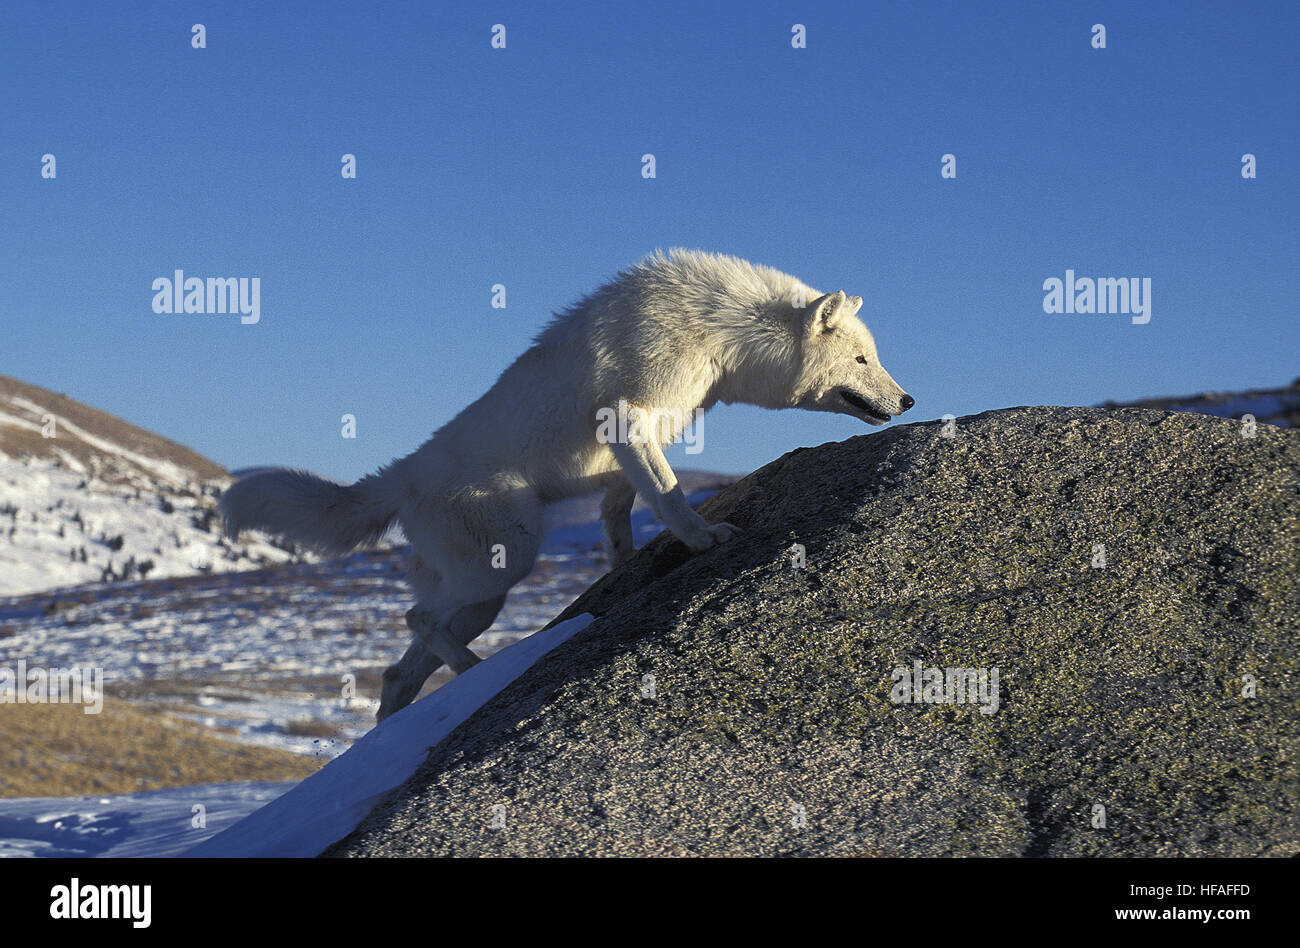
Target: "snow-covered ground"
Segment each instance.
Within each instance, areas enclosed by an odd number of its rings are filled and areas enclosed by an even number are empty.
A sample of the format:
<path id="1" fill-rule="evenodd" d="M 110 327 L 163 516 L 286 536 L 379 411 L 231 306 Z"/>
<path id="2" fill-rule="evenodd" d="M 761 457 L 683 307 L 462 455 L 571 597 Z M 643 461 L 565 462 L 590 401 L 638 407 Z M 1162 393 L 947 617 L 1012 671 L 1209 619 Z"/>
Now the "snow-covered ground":
<path id="1" fill-rule="evenodd" d="M 196 490 L 97 481 L 69 465 L 58 466 L 35 458 L 13 459 L 0 455 L 0 594 L 14 595 L 115 579 L 173 577 L 251 568 L 293 560 L 291 552 L 252 536 L 237 544 L 222 537 L 214 512 L 216 498 L 213 485 Z"/>
<path id="2" fill-rule="evenodd" d="M 234 824 L 294 788 L 294 782 L 275 783 L 233 783 L 182 787 L 143 793 L 102 797 L 0 799 L 0 857 L 155 857 L 179 855 Z"/>
<path id="3" fill-rule="evenodd" d="M 252 535 L 237 543 L 222 536 L 216 510 L 219 494 L 232 478 L 218 465 L 173 442 L 53 392 L 0 375 L 0 595 L 14 595 L 108 581 L 175 577 L 252 568 L 300 559 L 291 549 Z"/>

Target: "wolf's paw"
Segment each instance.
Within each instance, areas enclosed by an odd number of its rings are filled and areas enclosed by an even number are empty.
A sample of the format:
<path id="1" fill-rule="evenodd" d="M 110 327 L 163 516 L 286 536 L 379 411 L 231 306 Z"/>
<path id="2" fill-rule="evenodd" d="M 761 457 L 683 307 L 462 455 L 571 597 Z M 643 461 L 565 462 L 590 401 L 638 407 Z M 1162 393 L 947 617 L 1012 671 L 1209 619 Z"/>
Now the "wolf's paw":
<path id="1" fill-rule="evenodd" d="M 701 523 L 677 535 L 688 548 L 697 553 L 729 540 L 740 533 L 740 529 L 728 523 L 709 524 L 701 520 Z"/>
<path id="2" fill-rule="evenodd" d="M 727 542 L 743 532 L 741 529 L 727 522 L 721 522 L 709 526 L 709 530 L 717 543 Z"/>

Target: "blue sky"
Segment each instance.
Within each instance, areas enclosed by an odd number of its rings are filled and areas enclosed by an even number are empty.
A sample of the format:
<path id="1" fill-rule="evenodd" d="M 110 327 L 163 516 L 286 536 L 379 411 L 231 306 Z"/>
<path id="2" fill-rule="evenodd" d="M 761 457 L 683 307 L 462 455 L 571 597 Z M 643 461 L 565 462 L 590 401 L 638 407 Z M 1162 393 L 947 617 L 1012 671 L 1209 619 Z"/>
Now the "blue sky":
<path id="1" fill-rule="evenodd" d="M 413 449 L 490 385 L 556 311 L 657 247 L 684 246 L 730 253 L 792 272 L 817 288 L 860 294 L 886 368 L 917 399 L 908 421 L 1024 404 L 1093 404 L 1106 399 L 1285 384 L 1300 374 L 1297 3 L 1094 3 L 626 3 L 319 3 L 7 3 L 0 7 L 0 280 L 0 372 L 57 390 L 189 445 L 230 468 L 275 462 L 349 480 Z M 673 463 L 744 473 L 791 450 L 872 430 L 847 417 L 724 406 L 704 419 L 705 452 Z M 1123 316 L 1045 315 L 1042 282 L 1069 269 L 1081 276 L 1151 278 L 1152 321 L 1139 327 Z M 178 269 L 191 276 L 259 277 L 262 319 L 153 313 L 151 282 Z M 357 180 L 340 178 L 342 154 L 357 155 Z M 506 25 L 507 49 L 489 48 L 492 24 Z M 1107 49 L 1091 48 L 1091 24 L 1107 26 Z M 1258 178 L 1241 178 L 1242 154 L 1257 155 Z M 357 439 L 340 437 L 342 414 L 357 416 Z M 940 178 L 942 154 L 957 156 L 957 178 Z M 807 49 L 790 47 L 793 23 L 807 26 Z M 207 49 L 191 49 L 192 24 L 206 25 Z M 642 154 L 656 155 L 656 179 L 641 178 Z M 490 307 L 495 283 L 507 286 L 507 309 Z M 57 178 L 41 178 L 43 154 L 56 155 Z"/>

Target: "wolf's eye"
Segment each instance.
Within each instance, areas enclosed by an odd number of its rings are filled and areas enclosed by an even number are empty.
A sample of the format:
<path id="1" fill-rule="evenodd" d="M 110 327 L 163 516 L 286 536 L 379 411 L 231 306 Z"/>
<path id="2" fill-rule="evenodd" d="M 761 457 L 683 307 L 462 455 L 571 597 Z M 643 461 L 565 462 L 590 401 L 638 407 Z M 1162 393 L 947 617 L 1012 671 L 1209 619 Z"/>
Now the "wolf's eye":
<path id="1" fill-rule="evenodd" d="M 859 355 L 855 358 L 857 362 L 865 365 L 867 361 L 864 355 Z"/>

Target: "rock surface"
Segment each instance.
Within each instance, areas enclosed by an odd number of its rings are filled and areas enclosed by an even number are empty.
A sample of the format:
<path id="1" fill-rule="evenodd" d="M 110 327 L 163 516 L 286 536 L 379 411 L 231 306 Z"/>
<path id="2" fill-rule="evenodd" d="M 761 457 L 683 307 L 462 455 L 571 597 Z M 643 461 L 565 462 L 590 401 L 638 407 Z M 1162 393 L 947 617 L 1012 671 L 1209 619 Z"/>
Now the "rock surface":
<path id="1" fill-rule="evenodd" d="M 785 455 L 708 501 L 702 513 L 743 527 L 743 536 L 695 557 L 665 534 L 594 586 L 559 618 L 590 611 L 598 620 L 535 666 L 435 748 L 420 771 L 326 855 L 1250 855 L 1300 854 L 1300 589 L 1300 433 L 1261 425 L 1250 438 L 1234 420 L 1147 410 L 1037 407 L 1000 410 L 944 423 L 913 424 Z M 998 704 L 896 703 L 894 669 L 998 668 Z"/>

